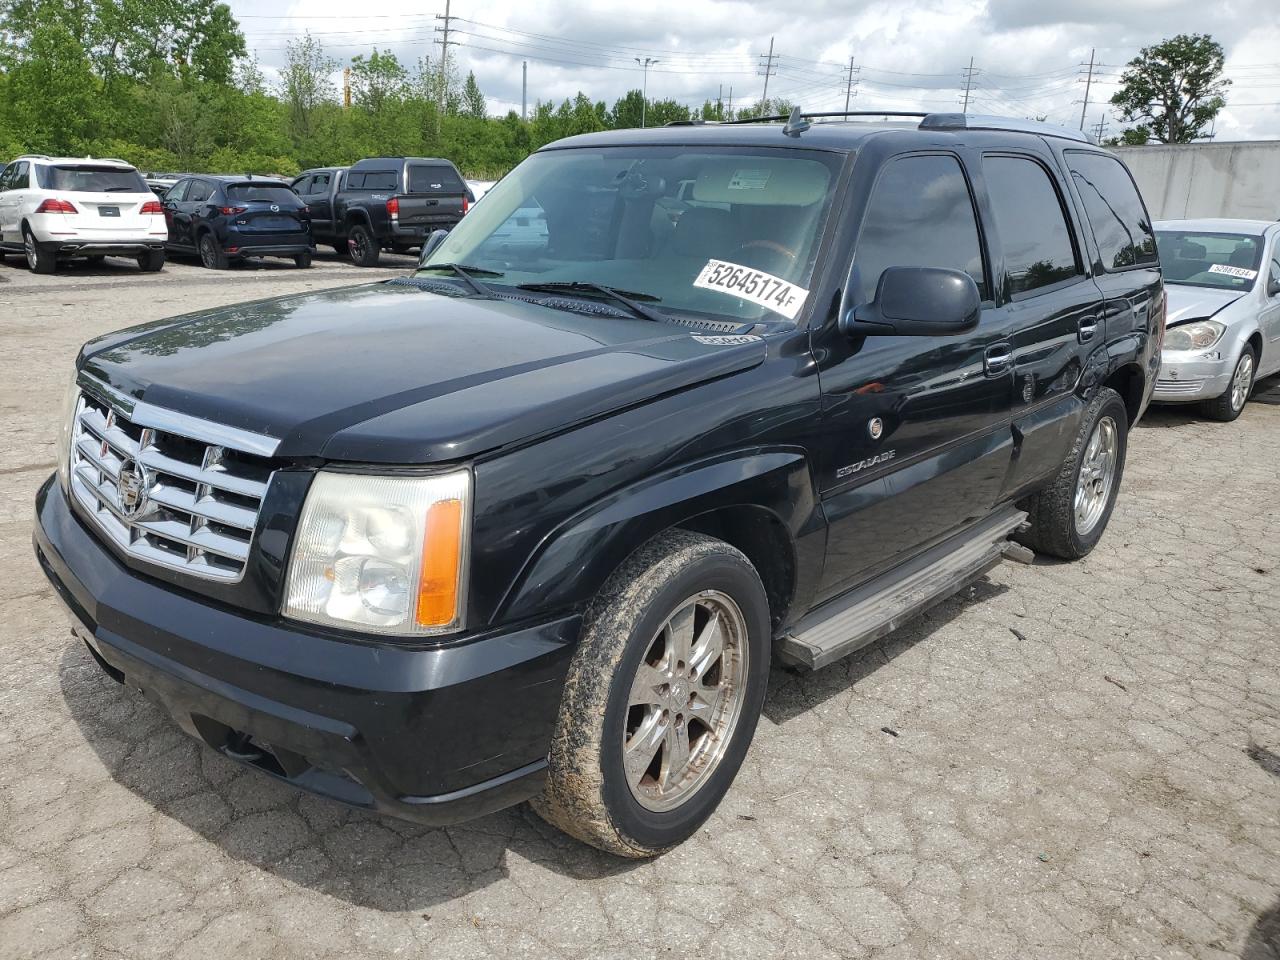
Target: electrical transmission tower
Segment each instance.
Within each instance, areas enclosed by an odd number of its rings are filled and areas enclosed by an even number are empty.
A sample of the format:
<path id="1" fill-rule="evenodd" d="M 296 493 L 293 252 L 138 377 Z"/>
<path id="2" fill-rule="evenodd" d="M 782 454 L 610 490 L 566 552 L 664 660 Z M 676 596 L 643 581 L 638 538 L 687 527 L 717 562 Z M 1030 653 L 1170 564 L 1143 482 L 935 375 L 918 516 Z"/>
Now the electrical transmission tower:
<path id="1" fill-rule="evenodd" d="M 969 66 L 963 70 L 963 79 L 964 83 L 962 107 L 962 113 L 967 113 L 968 107 L 970 102 L 974 79 L 981 71 L 974 68 L 974 58 L 971 57 Z"/>
<path id="2" fill-rule="evenodd" d="M 776 73 L 776 68 L 774 64 L 776 57 L 774 53 L 774 37 L 770 38 L 769 50 L 767 54 L 759 55 L 759 59 L 764 62 L 758 67 L 757 73 L 764 75 L 764 87 L 762 95 L 762 105 L 767 103 L 767 95 L 769 78 Z"/>
<path id="3" fill-rule="evenodd" d="M 860 67 L 855 67 L 854 57 L 850 57 L 846 78 L 846 89 L 845 112 L 849 111 L 851 98 L 856 94 L 856 90 L 860 77 Z"/>
<path id="4" fill-rule="evenodd" d="M 1085 89 L 1080 120 L 1080 130 L 1084 130 L 1086 114 L 1088 108 L 1095 62 L 1096 49 L 1091 49 L 1090 60 L 1087 66 L 1087 72 L 1085 78 Z"/>

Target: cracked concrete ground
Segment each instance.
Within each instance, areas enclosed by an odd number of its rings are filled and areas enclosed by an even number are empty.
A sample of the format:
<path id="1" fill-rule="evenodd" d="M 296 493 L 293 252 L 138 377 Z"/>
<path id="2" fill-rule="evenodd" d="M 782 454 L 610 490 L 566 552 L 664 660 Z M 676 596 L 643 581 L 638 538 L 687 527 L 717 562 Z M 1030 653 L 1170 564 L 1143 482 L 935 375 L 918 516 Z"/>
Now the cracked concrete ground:
<path id="1" fill-rule="evenodd" d="M 52 440 L 68 367 L 81 340 L 120 326 L 214 304 L 370 279 L 371 274 L 328 260 L 309 273 L 268 269 L 216 275 L 181 266 L 145 279 L 123 266 L 34 279 L 10 262 L 0 269 L 0 457 L 0 957 L 443 957 L 655 958 L 694 953 L 702 957 L 1033 958 L 1280 958 L 1280 476 L 1280 406 L 1254 402 L 1235 425 L 1214 424 L 1177 410 L 1155 410 L 1132 437 L 1128 470 L 1112 525 L 1095 554 L 1079 564 L 1002 565 L 968 591 L 850 660 L 809 676 L 774 670 L 766 713 L 742 772 L 719 812 L 691 842 L 653 863 L 621 863 L 554 832 L 523 807 L 444 831 L 379 819 L 286 788 L 188 741 L 166 716 L 104 677 L 68 629 L 30 551 L 31 497 L 54 463 Z"/>

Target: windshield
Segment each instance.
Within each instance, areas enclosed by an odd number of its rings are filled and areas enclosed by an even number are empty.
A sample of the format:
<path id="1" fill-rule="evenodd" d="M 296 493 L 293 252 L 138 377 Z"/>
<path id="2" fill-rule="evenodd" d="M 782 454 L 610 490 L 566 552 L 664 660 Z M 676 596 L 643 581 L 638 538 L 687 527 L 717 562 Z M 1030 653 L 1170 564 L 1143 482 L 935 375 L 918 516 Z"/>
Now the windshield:
<path id="1" fill-rule="evenodd" d="M 1171 231 L 1157 230 L 1157 243 L 1165 282 L 1170 283 L 1244 291 L 1251 288 L 1258 274 L 1263 245 L 1262 237 L 1242 234 L 1190 231 Z"/>
<path id="2" fill-rule="evenodd" d="M 37 166 L 39 184 L 43 189 L 73 192 L 117 192 L 148 193 L 149 189 L 141 175 L 135 170 L 126 168 L 82 165 L 72 166 Z"/>
<path id="3" fill-rule="evenodd" d="M 534 154 L 493 187 L 427 259 L 424 268 L 455 263 L 494 272 L 484 278 L 489 287 L 573 282 L 605 285 L 659 304 L 662 311 L 683 310 L 738 321 L 794 316 L 803 303 L 842 155 L 791 149 L 618 146 L 600 149 L 564 149 Z"/>

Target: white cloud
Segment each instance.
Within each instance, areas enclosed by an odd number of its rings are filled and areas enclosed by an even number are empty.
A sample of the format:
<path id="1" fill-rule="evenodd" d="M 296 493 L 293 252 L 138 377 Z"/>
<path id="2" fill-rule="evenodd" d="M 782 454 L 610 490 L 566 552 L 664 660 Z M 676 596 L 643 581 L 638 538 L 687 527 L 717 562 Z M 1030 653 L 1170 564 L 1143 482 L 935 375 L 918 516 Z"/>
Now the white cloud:
<path id="1" fill-rule="evenodd" d="M 1093 48 L 1099 63 L 1086 120 L 1090 125 L 1109 112 L 1106 103 L 1125 64 L 1140 48 L 1179 32 L 1208 32 L 1226 47 L 1233 88 L 1216 130 L 1219 139 L 1280 138 L 1280 26 L 1275 24 L 1273 0 L 1241 0 L 1208 8 L 1195 0 L 1075 0 L 1067 3 L 1026 0 L 863 0 L 780 5 L 742 0 L 651 0 L 642 6 L 595 0 L 559 0 L 555 5 L 495 0 L 485 4 L 453 2 L 458 45 L 449 51 L 463 71 L 473 69 L 494 113 L 520 107 L 522 59 L 529 60 L 529 100 L 561 100 L 580 91 L 608 103 L 641 84 L 642 71 L 631 57 L 656 58 L 648 74 L 648 95 L 696 104 L 732 89 L 736 103 L 760 98 L 764 81 L 757 68 L 772 35 L 779 58 L 768 90 L 814 109 L 842 109 L 845 101 L 844 67 L 851 55 L 861 70 L 853 109 L 958 109 L 963 70 L 973 56 L 976 69 L 970 109 L 1019 116 L 1043 115 L 1074 126 L 1080 122 L 1083 66 Z M 407 65 L 439 54 L 436 32 L 444 2 L 425 7 L 407 0 L 384 0 L 353 15 L 351 4 L 327 0 L 229 0 L 253 48 L 268 69 L 283 62 L 286 42 L 307 28 L 342 62 L 373 47 L 389 48 Z M 1108 115 L 1108 133 L 1120 128 L 1115 115 Z"/>

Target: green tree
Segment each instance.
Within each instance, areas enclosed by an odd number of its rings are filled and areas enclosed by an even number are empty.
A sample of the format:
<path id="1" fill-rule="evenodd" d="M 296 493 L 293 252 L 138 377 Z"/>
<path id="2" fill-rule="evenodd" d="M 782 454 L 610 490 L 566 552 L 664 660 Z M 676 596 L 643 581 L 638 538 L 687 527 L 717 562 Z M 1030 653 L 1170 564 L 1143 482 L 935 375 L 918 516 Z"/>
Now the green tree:
<path id="1" fill-rule="evenodd" d="M 609 126 L 615 129 L 622 129 L 637 128 L 641 126 L 644 101 L 641 90 L 635 89 L 629 91 L 614 103 L 613 107 L 609 112 Z"/>
<path id="2" fill-rule="evenodd" d="M 373 113 L 378 113 L 389 103 L 402 101 L 409 94 L 410 80 L 408 71 L 390 51 L 380 53 L 375 47 L 369 57 L 358 55 L 352 59 L 350 79 L 353 103 Z"/>
<path id="3" fill-rule="evenodd" d="M 691 112 L 688 107 L 672 99 L 650 101 L 647 111 L 646 122 L 648 126 L 661 126 L 671 122 L 682 121 L 688 121 L 691 117 Z"/>
<path id="4" fill-rule="evenodd" d="M 1112 96 L 1111 103 L 1121 109 L 1124 121 L 1137 124 L 1132 129 L 1139 143 L 1150 139 L 1162 143 L 1187 143 L 1201 136 L 1225 104 L 1224 96 L 1231 82 L 1222 76 L 1224 55 L 1222 46 L 1205 34 L 1181 34 L 1144 49 L 1128 64 L 1122 76 L 1120 89 Z"/>
<path id="5" fill-rule="evenodd" d="M 476 119 L 485 119 L 487 115 L 487 106 L 486 99 L 480 88 L 473 72 L 468 72 L 462 94 L 462 105 L 460 113 L 464 116 Z"/>
<path id="6" fill-rule="evenodd" d="M 80 152 L 84 144 L 95 136 L 99 127 L 101 87 L 84 48 L 64 23 L 50 22 L 37 27 L 22 46 L 7 78 L 6 100 L 7 126 L 16 134 L 24 150 L 68 154 Z"/>
<path id="7" fill-rule="evenodd" d="M 321 105 L 336 100 L 336 92 L 331 76 L 338 64 L 327 55 L 322 44 L 307 32 L 301 39 L 290 42 L 287 46 L 286 64 L 281 76 L 281 95 L 288 107 L 290 127 L 296 139 L 308 137 L 314 128 L 317 111 Z"/>

